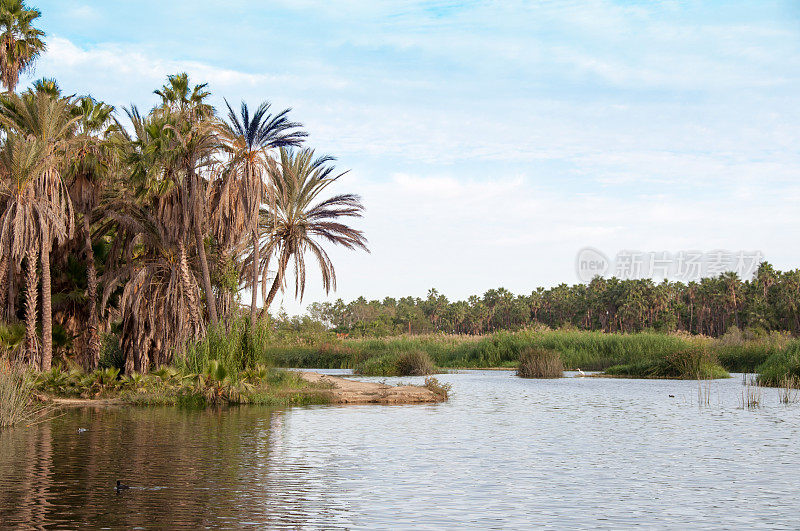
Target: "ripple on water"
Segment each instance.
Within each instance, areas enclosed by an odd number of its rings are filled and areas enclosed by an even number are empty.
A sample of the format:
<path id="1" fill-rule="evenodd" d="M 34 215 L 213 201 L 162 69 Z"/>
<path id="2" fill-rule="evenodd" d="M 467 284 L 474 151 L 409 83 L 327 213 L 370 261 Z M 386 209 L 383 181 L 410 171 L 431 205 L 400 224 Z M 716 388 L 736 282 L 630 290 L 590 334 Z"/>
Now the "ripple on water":
<path id="1" fill-rule="evenodd" d="M 761 410 L 740 409 L 741 377 L 712 383 L 709 406 L 698 406 L 698 382 L 585 378 L 522 380 L 505 371 L 463 371 L 438 378 L 453 385 L 453 399 L 441 405 L 313 407 L 282 410 L 252 407 L 190 412 L 171 409 L 78 409 L 40 425 L 0 433 L 0 521 L 5 525 L 144 527 L 323 527 L 327 528 L 468 527 L 535 527 L 799 528 L 796 444 L 800 430 L 800 405 L 779 405 L 776 390 L 764 390 Z M 133 488 L 117 494 L 112 486 L 120 479 Z M 421 378 L 379 378 L 388 382 L 421 382 Z"/>

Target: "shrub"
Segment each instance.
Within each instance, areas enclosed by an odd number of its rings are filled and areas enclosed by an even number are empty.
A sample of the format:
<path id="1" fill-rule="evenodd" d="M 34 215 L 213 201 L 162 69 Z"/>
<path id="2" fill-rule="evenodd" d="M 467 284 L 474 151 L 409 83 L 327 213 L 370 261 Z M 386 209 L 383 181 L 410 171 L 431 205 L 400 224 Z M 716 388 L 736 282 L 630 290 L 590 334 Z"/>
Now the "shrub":
<path id="1" fill-rule="evenodd" d="M 409 351 L 393 352 L 370 357 L 355 366 L 354 371 L 355 374 L 374 376 L 423 376 L 435 373 L 435 367 L 430 357 L 426 352 L 419 350 L 411 350 Z"/>
<path id="2" fill-rule="evenodd" d="M 101 335 L 101 351 L 99 363 L 99 367 L 104 369 L 109 368 L 115 368 L 120 370 L 124 370 L 124 354 L 121 348 L 120 343 L 119 336 L 112 333 L 106 333 Z"/>
<path id="3" fill-rule="evenodd" d="M 425 380 L 424 386 L 438 396 L 445 400 L 449 398 L 452 387 L 451 384 L 443 383 L 445 384 L 440 383 L 437 378 L 431 377 L 427 377 Z"/>
<path id="4" fill-rule="evenodd" d="M 395 362 L 396 366 L 396 374 L 399 376 L 424 376 L 429 375 L 435 372 L 434 366 L 429 355 L 421 350 L 415 350 L 400 354 Z"/>
<path id="5" fill-rule="evenodd" d="M 23 323 L 9 324 L 0 323 L 0 356 L 4 356 L 8 358 L 13 358 L 19 353 L 23 346 L 25 335 L 25 327 Z"/>
<path id="6" fill-rule="evenodd" d="M 517 372 L 518 376 L 524 378 L 558 378 L 562 376 L 564 368 L 559 354 L 552 350 L 529 347 L 524 349 L 520 355 L 519 364 Z"/>
<path id="7" fill-rule="evenodd" d="M 762 364 L 757 369 L 759 376 L 758 380 L 760 384 L 773 387 L 780 386 L 783 381 L 788 378 L 800 378 L 800 342 L 794 340 L 787 348 L 772 355 Z"/>

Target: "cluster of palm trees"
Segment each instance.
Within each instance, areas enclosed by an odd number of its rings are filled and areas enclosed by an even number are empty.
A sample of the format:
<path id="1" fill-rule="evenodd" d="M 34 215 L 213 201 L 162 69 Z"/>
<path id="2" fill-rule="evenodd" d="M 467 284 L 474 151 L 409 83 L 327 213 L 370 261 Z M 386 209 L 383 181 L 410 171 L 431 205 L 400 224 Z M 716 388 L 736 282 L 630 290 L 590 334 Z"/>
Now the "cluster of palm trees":
<path id="1" fill-rule="evenodd" d="M 307 254 L 317 259 L 325 289 L 336 289 L 334 266 L 323 247 L 326 243 L 367 250 L 364 234 L 342 222 L 342 218 L 362 216 L 363 208 L 358 195 L 325 195 L 327 188 L 344 174 L 335 170 L 331 159 L 301 146 L 307 134 L 289 118 L 289 109 L 273 112 L 269 103 L 261 103 L 253 113 L 245 102 L 237 112 L 226 101 L 226 116 L 217 116 L 204 84 L 192 85 L 186 73 L 168 76 L 167 84 L 155 92 L 162 102 L 145 114 L 134 106 L 123 110 L 128 120 L 120 121 L 111 106 L 88 97 L 64 96 L 54 80 L 42 79 L 20 94 L 14 92 L 20 75 L 44 51 L 43 33 L 31 26 L 40 13 L 18 0 L 0 0 L 0 79 L 7 90 L 0 100 L 0 125 L 3 135 L 0 151 L 0 318 L 6 322 L 25 320 L 25 338 L 16 355 L 44 371 L 52 366 L 54 314 L 60 331 L 87 369 L 99 365 L 102 332 L 117 332 L 128 371 L 144 371 L 167 362 L 189 342 L 201 338 L 208 326 L 220 326 L 239 312 L 238 295 L 241 288 L 251 289 L 250 318 L 252 327 L 285 284 L 293 265 L 296 295 L 302 296 L 305 285 Z M 265 306 L 256 308 L 259 289 Z M 57 310 L 53 309 L 53 285 L 57 295 Z"/>
<path id="2" fill-rule="evenodd" d="M 317 303 L 310 305 L 309 314 L 340 332 L 356 335 L 383 335 L 437 332 L 479 334 L 501 330 L 514 330 L 542 323 L 554 328 L 569 327 L 610 332 L 633 332 L 646 330 L 683 331 L 717 337 L 724 334 L 731 328 L 749 329 L 755 334 L 773 331 L 782 331 L 800 334 L 800 270 L 781 272 L 765 261 L 759 267 L 753 279 L 744 281 L 732 272 L 687 283 L 665 281 L 658 283 L 645 279 L 596 278 L 587 284 L 559 285 L 549 289 L 540 288 L 527 295 L 516 295 L 503 288 L 489 290 L 482 296 L 471 296 L 467 300 L 451 301 L 433 288 L 426 298 L 408 297 L 369 301 L 362 297 L 351 302 Z"/>

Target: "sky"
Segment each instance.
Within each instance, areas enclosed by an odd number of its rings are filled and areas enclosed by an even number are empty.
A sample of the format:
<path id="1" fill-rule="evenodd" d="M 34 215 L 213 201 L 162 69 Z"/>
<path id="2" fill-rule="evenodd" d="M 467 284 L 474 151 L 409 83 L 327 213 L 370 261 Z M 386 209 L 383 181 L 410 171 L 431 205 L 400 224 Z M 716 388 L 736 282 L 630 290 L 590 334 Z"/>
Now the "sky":
<path id="1" fill-rule="evenodd" d="M 152 92 L 172 73 L 187 71 L 194 83 L 209 82 L 213 105 L 270 102 L 304 124 L 310 148 L 337 157 L 337 168 L 348 171 L 332 192 L 361 194 L 366 216 L 352 224 L 366 232 L 371 254 L 330 248 L 338 279 L 338 291 L 327 297 L 314 271 L 301 304 L 290 290 L 275 302 L 291 314 L 302 312 L 308 303 L 322 300 L 421 296 L 432 287 L 454 300 L 500 287 L 525 295 L 538 287 L 577 282 L 576 255 L 589 246 L 611 257 L 623 250 L 679 253 L 683 250 L 758 251 L 778 269 L 800 268 L 800 2 L 783 2 L 494 1 L 214 0 L 27 1 L 42 11 L 40 26 L 47 34 L 48 49 L 24 83 L 42 77 L 56 77 L 65 93 L 89 94 L 119 108 L 133 104 L 148 110 L 158 99 Z"/>

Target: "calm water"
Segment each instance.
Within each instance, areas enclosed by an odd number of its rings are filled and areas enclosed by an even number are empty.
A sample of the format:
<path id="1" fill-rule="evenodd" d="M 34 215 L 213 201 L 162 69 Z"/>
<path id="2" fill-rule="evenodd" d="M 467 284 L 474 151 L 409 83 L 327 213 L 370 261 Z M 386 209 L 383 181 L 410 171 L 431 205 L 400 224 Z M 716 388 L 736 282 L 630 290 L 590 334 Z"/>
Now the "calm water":
<path id="1" fill-rule="evenodd" d="M 567 378 L 547 381 L 521 380 L 506 371 L 470 371 L 439 376 L 453 385 L 454 395 L 450 403 L 419 406 L 331 406 L 280 410 L 252 407 L 196 412 L 167 409 L 79 409 L 40 425 L 0 432 L 0 526 L 74 528 L 82 525 L 151 528 L 179 527 L 402 528 L 639 527 L 654 528 L 800 528 L 800 456 L 800 404 L 781 406 L 775 390 L 764 390 L 761 410 L 741 410 L 741 377 L 714 383 L 710 389 L 710 406 L 699 407 L 697 382 Z M 118 478 L 133 487 L 116 495 L 113 485 Z"/>

